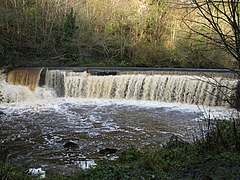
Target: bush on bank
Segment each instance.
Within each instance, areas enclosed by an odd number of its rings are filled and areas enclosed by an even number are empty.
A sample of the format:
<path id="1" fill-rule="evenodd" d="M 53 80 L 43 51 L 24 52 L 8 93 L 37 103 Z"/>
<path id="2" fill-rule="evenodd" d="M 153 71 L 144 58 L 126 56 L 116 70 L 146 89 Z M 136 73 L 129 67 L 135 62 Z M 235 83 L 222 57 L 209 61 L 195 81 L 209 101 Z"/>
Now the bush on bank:
<path id="1" fill-rule="evenodd" d="M 240 151 L 239 147 L 240 127 L 236 121 L 216 121 L 207 127 L 207 133 L 201 138 L 196 140 L 192 143 L 185 142 L 177 136 L 173 136 L 165 146 L 160 150 L 145 151 L 134 148 L 123 150 L 120 154 L 118 159 L 114 161 L 108 160 L 100 160 L 95 168 L 84 171 L 81 170 L 71 177 L 67 177 L 52 175 L 47 173 L 47 179 L 95 179 L 141 179 L 221 179 L 235 179 L 240 177 Z M 32 179 L 27 175 L 25 170 L 19 170 L 7 164 L 0 164 L 0 179 Z"/>

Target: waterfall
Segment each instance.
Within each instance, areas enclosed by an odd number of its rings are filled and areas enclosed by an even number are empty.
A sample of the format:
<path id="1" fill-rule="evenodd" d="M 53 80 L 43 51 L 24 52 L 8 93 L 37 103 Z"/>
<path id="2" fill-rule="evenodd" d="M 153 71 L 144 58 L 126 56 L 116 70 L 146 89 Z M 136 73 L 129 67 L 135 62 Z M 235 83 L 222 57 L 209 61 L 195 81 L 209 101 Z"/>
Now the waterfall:
<path id="1" fill-rule="evenodd" d="M 223 78 L 216 78 L 212 79 L 201 76 L 165 75 L 127 75 L 105 76 L 94 76 L 81 72 L 70 72 L 58 70 L 51 70 L 46 73 L 46 86 L 55 90 L 59 96 L 79 98 L 91 98 L 114 99 L 140 100 L 166 102 L 177 102 L 182 103 L 215 106 L 227 106 L 228 104 L 227 100 L 234 95 L 233 90 L 237 86 L 237 81 Z"/>
<path id="2" fill-rule="evenodd" d="M 57 70 L 52 70 L 48 71 L 47 69 L 45 80 L 45 86 L 51 89 L 54 89 L 58 97 L 63 97 L 64 95 L 64 81 L 65 73 L 66 73 L 65 71 Z"/>
<path id="3" fill-rule="evenodd" d="M 38 86 L 39 81 L 41 72 L 42 72 L 42 68 L 36 68 L 32 69 L 19 69 L 10 71 L 8 74 L 3 74 L 5 73 L 1 72 L 0 77 L 0 103 L 24 102 L 31 102 L 36 101 L 40 99 L 46 99 L 55 97 L 53 92 L 46 89 Z"/>
<path id="4" fill-rule="evenodd" d="M 229 106 L 229 100 L 236 98 L 235 88 L 236 89 L 238 82 L 236 79 L 221 78 L 222 77 L 209 78 L 202 76 L 179 75 L 167 74 L 162 75 L 158 74 L 129 74 L 101 76 L 92 75 L 85 72 L 73 72 L 73 70 L 50 70 L 42 71 L 42 68 L 34 68 L 30 69 L 18 69 L 10 71 L 7 75 L 6 80 L 1 74 L 0 89 L 0 101 L 9 102 L 23 101 L 25 100 L 30 101 L 37 98 L 54 97 L 54 92 L 57 97 L 89 98 L 108 99 L 131 100 L 158 101 L 159 102 L 173 102 L 212 106 Z M 40 83 L 43 87 L 39 87 L 39 82 L 40 76 L 43 83 Z M 1 100 L 2 96 L 5 100 Z"/>
<path id="5" fill-rule="evenodd" d="M 7 76 L 7 82 L 12 83 L 10 84 L 17 85 L 28 86 L 30 90 L 34 91 L 38 85 L 38 84 L 40 77 L 41 72 L 43 68 L 32 68 L 28 69 L 16 69 L 9 72 Z"/>

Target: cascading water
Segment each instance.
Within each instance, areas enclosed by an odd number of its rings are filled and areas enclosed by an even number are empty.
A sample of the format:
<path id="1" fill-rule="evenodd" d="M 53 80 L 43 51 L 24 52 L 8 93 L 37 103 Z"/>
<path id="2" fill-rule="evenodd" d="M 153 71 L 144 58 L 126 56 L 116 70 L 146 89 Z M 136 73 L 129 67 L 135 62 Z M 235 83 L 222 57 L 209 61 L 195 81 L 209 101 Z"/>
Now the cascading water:
<path id="1" fill-rule="evenodd" d="M 2 73 L 1 75 L 0 82 L 0 92 L 1 98 L 0 102 L 6 103 L 17 102 L 30 102 L 37 101 L 40 99 L 44 99 L 52 97 L 54 97 L 54 92 L 52 92 L 44 88 L 38 86 L 39 81 L 40 79 L 40 75 L 42 71 L 43 68 L 35 68 L 33 69 L 18 69 L 10 71 L 7 75 Z"/>
<path id="2" fill-rule="evenodd" d="M 46 72 L 45 83 L 46 87 L 50 89 L 54 89 L 58 97 L 63 97 L 64 95 L 64 78 L 66 73 L 65 71 L 57 70 L 50 70 L 52 71 L 48 71 Z"/>
<path id="3" fill-rule="evenodd" d="M 8 73 L 7 80 L 10 84 L 17 85 L 27 86 L 33 91 L 35 90 L 38 85 L 38 84 L 40 77 L 41 72 L 43 68 L 32 68 L 30 69 L 17 69 L 13 70 Z"/>
<path id="4" fill-rule="evenodd" d="M 234 89 L 238 81 L 221 78 L 207 79 L 206 77 L 196 76 L 187 76 L 165 75 L 127 75 L 105 76 L 92 76 L 86 73 L 74 72 L 68 72 L 57 70 L 51 70 L 46 73 L 46 86 L 53 89 L 57 92 L 58 96 L 80 98 L 90 98 L 113 99 L 142 100 L 149 101 L 172 102 L 178 102 L 182 103 L 203 105 L 212 106 L 227 106 L 230 97 L 234 96 Z"/>

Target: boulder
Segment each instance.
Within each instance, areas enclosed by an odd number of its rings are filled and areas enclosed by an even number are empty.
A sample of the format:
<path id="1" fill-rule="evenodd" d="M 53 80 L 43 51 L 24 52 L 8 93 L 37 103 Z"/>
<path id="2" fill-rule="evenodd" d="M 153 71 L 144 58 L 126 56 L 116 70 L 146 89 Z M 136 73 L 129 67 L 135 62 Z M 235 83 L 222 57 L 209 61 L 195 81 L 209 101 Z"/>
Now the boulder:
<path id="1" fill-rule="evenodd" d="M 63 145 L 64 148 L 69 149 L 76 149 L 80 147 L 75 143 L 71 141 L 68 142 Z"/>
<path id="2" fill-rule="evenodd" d="M 106 155 L 107 154 L 112 154 L 117 152 L 118 150 L 114 148 L 105 148 L 98 151 L 100 152 L 98 153 Z"/>

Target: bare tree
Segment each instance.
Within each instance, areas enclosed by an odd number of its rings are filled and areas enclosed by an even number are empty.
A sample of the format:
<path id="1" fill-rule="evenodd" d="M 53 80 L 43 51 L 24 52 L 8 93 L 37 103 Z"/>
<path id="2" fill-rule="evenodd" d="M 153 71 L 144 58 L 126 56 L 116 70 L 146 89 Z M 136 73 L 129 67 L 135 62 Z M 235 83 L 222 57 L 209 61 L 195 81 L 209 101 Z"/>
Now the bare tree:
<path id="1" fill-rule="evenodd" d="M 186 25 L 191 28 L 194 32 L 207 38 L 210 42 L 219 47 L 224 48 L 232 55 L 236 62 L 238 69 L 240 69 L 240 14 L 239 16 L 240 10 L 240 0 L 193 0 L 190 4 L 193 12 L 194 16 L 194 20 L 189 20 L 193 23 L 197 24 L 200 28 L 193 27 L 186 21 Z"/>
<path id="2" fill-rule="evenodd" d="M 240 75 L 239 71 L 240 67 L 240 0 L 193 0 L 187 3 L 192 9 L 185 20 L 185 24 L 195 33 L 204 37 L 212 44 L 217 47 L 224 48 L 234 59 L 238 70 L 231 69 L 231 71 L 235 73 L 238 81 L 236 88 L 230 90 L 235 92 L 235 97 L 228 98 L 229 103 L 239 111 L 240 111 Z M 194 17 L 189 18 L 189 15 L 194 15 Z"/>

